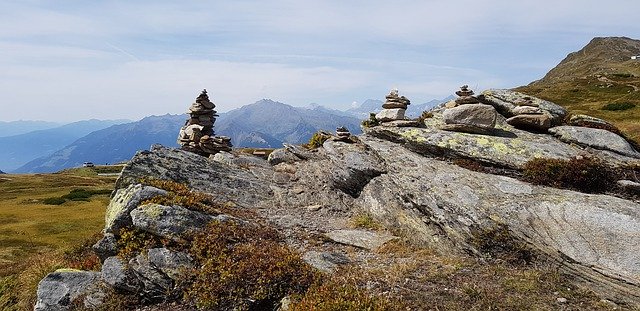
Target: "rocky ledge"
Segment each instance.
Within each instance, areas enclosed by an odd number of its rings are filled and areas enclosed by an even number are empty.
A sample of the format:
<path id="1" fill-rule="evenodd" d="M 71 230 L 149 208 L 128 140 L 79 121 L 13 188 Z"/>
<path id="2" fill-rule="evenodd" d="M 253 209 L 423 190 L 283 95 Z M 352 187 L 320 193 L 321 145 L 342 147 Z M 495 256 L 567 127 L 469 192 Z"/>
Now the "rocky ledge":
<path id="1" fill-rule="evenodd" d="M 195 264 L 190 254 L 163 248 L 146 249 L 126 260 L 119 257 L 118 229 L 131 228 L 174 241 L 186 239 L 212 221 L 251 225 L 251 221 L 217 212 L 190 209 L 185 206 L 150 203 L 148 199 L 164 195 L 164 190 L 142 184 L 149 179 L 176 181 L 198 191 L 211 194 L 220 202 L 256 212 L 283 233 L 289 246 L 301 253 L 306 262 L 326 273 L 375 255 L 372 251 L 397 238 L 444 253 L 470 254 L 482 258 L 483 251 L 474 241 L 482 233 L 502 227 L 516 241 L 535 253 L 536 260 L 555 263 L 578 284 L 609 300 L 634 306 L 640 304 L 640 204 L 631 197 L 620 197 L 609 194 L 591 194 L 531 184 L 515 178 L 469 170 L 453 164 L 451 158 L 473 159 L 487 166 L 518 172 L 530 160 L 536 158 L 570 159 L 577 157 L 594 157 L 614 168 L 640 166 L 638 152 L 621 141 L 603 145 L 597 138 L 600 132 L 563 126 L 549 134 L 520 130 L 506 123 L 504 116 L 498 115 L 495 127 L 489 135 L 454 132 L 442 129 L 444 108 L 439 108 L 419 127 L 395 127 L 393 121 L 365 130 L 365 134 L 347 141 L 328 139 L 320 148 L 309 150 L 296 146 L 288 146 L 272 153 L 268 161 L 247 155 L 223 152 L 209 158 L 180 150 L 156 146 L 149 151 L 138 152 L 123 171 L 108 209 L 104 237 L 95 247 L 103 261 L 102 272 L 57 271 L 48 275 L 39 285 L 37 310 L 65 310 L 75 300 L 82 298 L 88 308 L 99 304 L 102 290 L 109 288 L 136 293 L 154 300 L 166 301 L 179 289 L 176 284 L 181 272 Z M 386 228 L 385 232 L 347 228 L 348 218 L 357 211 L 365 211 Z M 323 243 L 309 243 L 309 236 L 323 236 Z M 513 113 L 514 107 L 506 105 L 503 110 Z"/>

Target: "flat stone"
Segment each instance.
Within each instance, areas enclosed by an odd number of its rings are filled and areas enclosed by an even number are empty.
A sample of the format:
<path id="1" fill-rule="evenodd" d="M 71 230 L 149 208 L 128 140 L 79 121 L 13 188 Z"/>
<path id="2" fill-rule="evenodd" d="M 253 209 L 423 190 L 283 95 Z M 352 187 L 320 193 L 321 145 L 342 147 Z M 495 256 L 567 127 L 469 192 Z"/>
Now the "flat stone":
<path id="1" fill-rule="evenodd" d="M 551 117 L 547 114 L 520 114 L 507 119 L 506 123 L 520 129 L 537 131 L 542 132 L 547 131 L 551 126 Z"/>
<path id="2" fill-rule="evenodd" d="M 560 139 L 562 141 L 568 143 L 574 143 L 587 146 L 598 149 L 608 150 L 627 156 L 638 158 L 640 158 L 640 154 L 623 138 L 616 134 L 603 129 L 590 128 L 573 126 L 560 126 L 549 129 L 549 132 Z"/>
<path id="3" fill-rule="evenodd" d="M 342 244 L 354 246 L 369 250 L 374 250 L 380 247 L 389 241 L 397 239 L 397 237 L 384 233 L 379 233 L 370 231 L 353 229 L 355 230 L 338 230 L 332 231 L 326 234 L 327 237 L 335 242 Z"/>
<path id="4" fill-rule="evenodd" d="M 403 103 L 399 102 L 390 102 L 388 101 L 382 105 L 382 108 L 387 109 L 396 109 L 398 108 L 403 109 L 407 109 L 407 105 Z"/>
<path id="5" fill-rule="evenodd" d="M 303 256 L 303 260 L 312 266 L 322 271 L 329 273 L 333 272 L 340 265 L 348 264 L 351 260 L 343 254 L 335 252 L 327 252 L 307 251 Z"/>
<path id="6" fill-rule="evenodd" d="M 377 114 L 376 115 L 376 119 L 382 122 L 392 121 L 397 120 L 401 120 L 405 119 L 405 115 L 406 109 L 401 108 L 397 108 L 395 109 L 384 109 Z"/>
<path id="7" fill-rule="evenodd" d="M 466 104 L 444 110 L 443 115 L 444 122 L 447 124 L 458 124 L 471 125 L 477 127 L 485 128 L 489 129 L 494 127 L 496 122 L 497 113 L 494 107 L 490 105 L 480 104 Z"/>
<path id="8" fill-rule="evenodd" d="M 203 228 L 211 221 L 215 219 L 214 217 L 179 206 L 166 206 L 158 204 L 147 204 L 138 207 L 131 212 L 133 226 L 141 230 L 146 231 L 158 236 L 174 240 L 187 239 L 190 235 Z"/>
<path id="9" fill-rule="evenodd" d="M 106 284 L 116 289 L 134 293 L 140 290 L 142 285 L 136 277 L 132 269 L 129 268 L 127 263 L 117 256 L 113 256 L 106 259 L 102 265 L 101 276 Z"/>
<path id="10" fill-rule="evenodd" d="M 73 304 L 78 299 L 84 296 L 92 296 L 93 293 L 100 291 L 100 287 L 101 281 L 99 272 L 95 272 L 61 269 L 54 272 L 50 273 L 39 282 L 37 292 L 37 301 L 33 311 L 47 311 L 70 310 Z"/>
<path id="11" fill-rule="evenodd" d="M 515 115 L 528 114 L 542 114 L 543 110 L 538 107 L 526 106 L 518 106 L 512 109 L 512 113 Z"/>

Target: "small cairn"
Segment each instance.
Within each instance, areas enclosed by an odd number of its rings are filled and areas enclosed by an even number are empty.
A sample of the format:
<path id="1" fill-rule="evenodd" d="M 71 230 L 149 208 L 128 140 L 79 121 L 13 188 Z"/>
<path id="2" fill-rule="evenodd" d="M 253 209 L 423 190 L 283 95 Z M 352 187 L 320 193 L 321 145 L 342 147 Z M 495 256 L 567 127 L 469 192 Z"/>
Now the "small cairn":
<path id="1" fill-rule="evenodd" d="M 385 97 L 386 101 L 382 106 L 384 109 L 375 116 L 378 121 L 385 122 L 399 120 L 404 120 L 407 107 L 411 101 L 404 96 L 399 96 L 398 89 L 394 89 Z"/>
<path id="2" fill-rule="evenodd" d="M 229 137 L 223 136 L 214 136 L 213 126 L 217 116 L 215 109 L 215 104 L 211 102 L 205 88 L 192 104 L 189 109 L 190 118 L 186 122 L 180 130 L 177 142 L 181 147 L 181 149 L 205 156 L 213 155 L 221 151 L 230 151 L 232 146 Z"/>
<path id="3" fill-rule="evenodd" d="M 343 126 L 339 127 L 337 127 L 336 132 L 336 138 L 333 140 L 338 141 L 347 142 L 351 142 L 351 134 L 347 128 Z"/>
<path id="4" fill-rule="evenodd" d="M 545 132 L 552 126 L 552 117 L 548 114 L 535 103 L 531 97 L 526 96 L 521 99 L 514 102 L 515 107 L 511 109 L 512 117 L 506 119 L 506 123 L 520 129 L 537 132 Z"/>
<path id="5" fill-rule="evenodd" d="M 455 92 L 459 97 L 453 101 L 448 102 L 445 106 L 446 110 L 442 113 L 445 124 L 439 127 L 444 130 L 478 134 L 490 135 L 495 127 L 497 112 L 493 106 L 480 103 L 478 99 L 473 96 L 474 92 L 468 88 L 468 85 L 463 85 L 460 90 Z"/>

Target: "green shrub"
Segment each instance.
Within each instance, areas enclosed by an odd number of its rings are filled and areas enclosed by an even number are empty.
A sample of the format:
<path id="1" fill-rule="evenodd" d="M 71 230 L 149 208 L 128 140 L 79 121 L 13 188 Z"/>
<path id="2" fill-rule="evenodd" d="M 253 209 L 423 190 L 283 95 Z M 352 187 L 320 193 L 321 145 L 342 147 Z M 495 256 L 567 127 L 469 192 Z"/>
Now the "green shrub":
<path id="1" fill-rule="evenodd" d="M 42 204 L 53 205 L 60 205 L 66 202 L 66 201 L 64 198 L 60 197 L 51 197 L 49 198 L 45 198 L 42 202 L 44 203 Z"/>
<path id="2" fill-rule="evenodd" d="M 636 104 L 627 102 L 624 102 L 620 103 L 610 103 L 605 105 L 600 109 L 602 110 L 615 111 L 621 111 L 631 109 L 636 107 Z"/>
<path id="3" fill-rule="evenodd" d="M 551 186 L 561 188 L 568 188 L 590 193 L 594 193 L 603 192 L 610 189 L 615 183 L 615 178 L 617 174 L 611 169 L 600 161 L 595 159 L 587 158 L 573 158 L 569 160 L 536 158 L 526 163 L 523 170 L 523 178 L 527 181 L 535 184 Z"/>
<path id="4" fill-rule="evenodd" d="M 329 139 L 332 136 L 328 134 L 321 131 L 313 134 L 306 146 L 309 149 L 315 149 L 321 147 L 325 141 Z"/>
<path id="5" fill-rule="evenodd" d="M 186 300 L 194 304 L 199 308 L 219 310 L 270 310 L 286 295 L 303 293 L 317 279 L 317 273 L 295 253 L 280 244 L 281 237 L 275 230 L 262 226 L 242 226 L 231 223 L 213 222 L 193 240 L 190 252 L 200 268 L 193 272 L 186 282 Z"/>
<path id="6" fill-rule="evenodd" d="M 132 258 L 144 250 L 162 245 L 162 241 L 157 237 L 147 232 L 136 229 L 122 228 L 117 235 L 118 237 L 117 242 L 118 256 L 125 259 Z"/>
<path id="7" fill-rule="evenodd" d="M 380 123 L 376 118 L 376 114 L 374 113 L 370 113 L 369 118 L 370 119 L 364 120 L 360 124 L 364 127 L 373 127 L 379 125 Z"/>

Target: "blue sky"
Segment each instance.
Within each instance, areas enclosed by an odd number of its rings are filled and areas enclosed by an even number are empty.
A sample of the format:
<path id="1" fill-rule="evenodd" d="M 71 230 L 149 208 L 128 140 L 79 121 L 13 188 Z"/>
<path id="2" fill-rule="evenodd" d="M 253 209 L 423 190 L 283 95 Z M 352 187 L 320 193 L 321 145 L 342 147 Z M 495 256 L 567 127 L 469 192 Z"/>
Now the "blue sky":
<path id="1" fill-rule="evenodd" d="M 266 98 L 298 106 L 316 103 L 335 109 L 344 109 L 370 98 L 382 99 L 389 89 L 396 87 L 415 103 L 449 96 L 463 83 L 478 91 L 489 88 L 508 88 L 526 84 L 541 77 L 569 53 L 578 50 L 596 36 L 625 36 L 640 40 L 637 0 L 497 1 L 293 1 L 242 0 L 228 1 L 59 1 L 3 0 L 0 5 L 0 121 L 27 119 L 65 122 L 90 118 L 111 119 L 119 118 L 138 119 L 148 115 L 184 112 L 202 88 L 207 88 L 219 111 L 225 111 Z"/>

